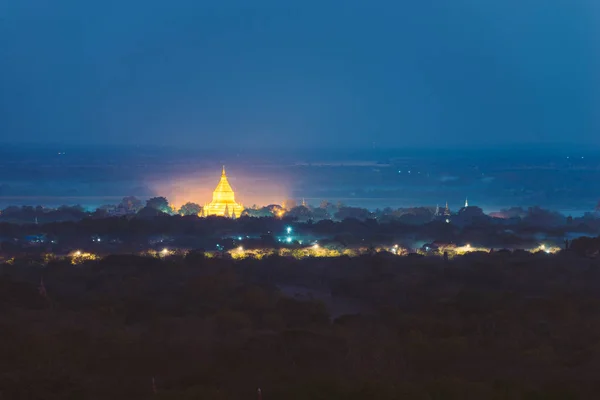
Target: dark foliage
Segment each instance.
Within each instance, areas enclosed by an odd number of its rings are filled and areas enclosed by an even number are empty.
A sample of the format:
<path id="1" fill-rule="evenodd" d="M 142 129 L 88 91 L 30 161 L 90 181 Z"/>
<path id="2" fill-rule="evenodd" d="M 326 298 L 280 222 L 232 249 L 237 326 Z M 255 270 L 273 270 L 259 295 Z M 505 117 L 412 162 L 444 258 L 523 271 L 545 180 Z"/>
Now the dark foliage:
<path id="1" fill-rule="evenodd" d="M 600 365 L 600 261 L 580 255 L 597 245 L 598 239 L 573 242 L 574 250 L 554 255 L 499 251 L 489 254 L 471 254 L 459 258 L 368 256 L 348 258 L 294 260 L 279 257 L 239 261 L 205 258 L 203 251 L 159 259 L 120 254 L 78 266 L 56 263 L 43 267 L 31 259 L 0 266 L 0 397 L 8 399 L 198 399 L 255 399 L 258 386 L 266 399 L 596 399 L 600 393 L 595 371 Z M 39 290 L 42 280 L 47 296 Z"/>
<path id="2" fill-rule="evenodd" d="M 135 215 L 105 218 L 91 216 L 77 220 L 64 220 L 60 222 L 43 222 L 41 216 L 38 224 L 23 224 L 0 222 L 0 244 L 3 253 L 13 257 L 31 249 L 32 244 L 47 252 L 62 253 L 77 249 L 85 250 L 100 254 L 146 250 L 150 247 L 164 247 L 166 243 L 174 247 L 215 249 L 217 243 L 226 249 L 238 246 L 234 239 L 240 237 L 244 238 L 246 248 L 260 248 L 277 246 L 287 227 L 292 226 L 294 239 L 303 237 L 306 244 L 315 239 L 327 241 L 333 246 L 342 247 L 386 246 L 397 244 L 410 248 L 420 247 L 425 243 L 453 243 L 459 245 L 468 243 L 474 246 L 488 248 L 536 248 L 541 242 L 563 248 L 566 238 L 583 235 L 596 236 L 600 230 L 600 220 L 592 216 L 565 219 L 560 225 L 555 214 L 534 210 L 525 218 L 507 219 L 484 216 L 477 207 L 469 207 L 460 211 L 449 223 L 445 218 L 429 220 L 430 216 L 421 209 L 394 219 L 366 219 L 349 217 L 339 221 L 306 219 L 305 206 L 296 207 L 298 218 L 242 217 L 235 220 L 218 217 L 200 218 L 194 215 L 184 216 L 175 215 L 171 216 L 148 206 L 143 208 Z M 361 213 L 359 209 L 341 207 L 345 214 Z M 80 212 L 70 209 L 62 213 Z M 12 214 L 1 215 L 10 220 Z"/>

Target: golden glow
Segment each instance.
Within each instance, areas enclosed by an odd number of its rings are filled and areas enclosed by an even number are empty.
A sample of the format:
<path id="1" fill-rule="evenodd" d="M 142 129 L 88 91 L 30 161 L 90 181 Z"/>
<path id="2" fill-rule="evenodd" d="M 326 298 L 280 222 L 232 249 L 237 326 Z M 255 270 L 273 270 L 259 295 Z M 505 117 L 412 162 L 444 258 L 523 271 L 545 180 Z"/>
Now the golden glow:
<path id="1" fill-rule="evenodd" d="M 77 251 L 71 254 L 71 262 L 73 265 L 77 265 L 83 263 L 87 261 L 92 261 L 98 259 L 97 255 L 90 253 L 79 251 Z"/>
<path id="2" fill-rule="evenodd" d="M 283 257 L 291 257 L 297 259 L 326 257 L 327 258 L 338 257 L 343 256 L 354 257 L 370 253 L 370 249 L 366 248 L 343 249 L 343 250 L 334 248 L 332 249 L 315 244 L 311 246 L 303 248 L 285 248 L 275 249 L 271 248 L 257 249 L 233 249 L 228 251 L 232 258 L 237 260 L 246 259 L 261 259 L 265 257 L 276 255 Z M 397 250 L 393 253 L 403 257 L 409 253 L 407 249 L 399 247 L 392 249 Z M 385 248 L 376 248 L 377 252 L 385 251 Z M 210 257 L 215 253 L 208 252 L 205 256 Z"/>
<path id="3" fill-rule="evenodd" d="M 265 257 L 276 255 L 284 257 L 291 257 L 299 259 L 314 257 L 338 257 L 343 255 L 350 256 L 357 256 L 366 252 L 366 249 L 358 250 L 359 249 L 353 250 L 347 249 L 342 252 L 336 249 L 329 249 L 321 247 L 316 248 L 310 247 L 311 248 L 291 249 L 286 248 L 278 249 L 271 249 L 273 248 L 263 249 L 234 250 L 228 251 L 232 258 L 238 260 L 250 258 L 259 260 Z"/>
<path id="4" fill-rule="evenodd" d="M 537 252 L 542 251 L 549 254 L 552 254 L 560 252 L 562 250 L 558 247 L 552 246 L 546 246 L 545 244 L 541 244 L 538 248 L 532 249 L 531 248 L 530 252 Z"/>
<path id="5" fill-rule="evenodd" d="M 210 215 L 232 217 L 234 216 L 239 217 L 244 209 L 242 205 L 235 202 L 234 192 L 227 179 L 224 166 L 223 166 L 221 178 L 216 188 L 213 193 L 213 197 L 210 203 L 205 205 L 203 210 L 205 216 L 212 216 Z"/>
<path id="6" fill-rule="evenodd" d="M 465 244 L 467 245 L 461 247 L 457 247 L 454 249 L 456 255 L 463 255 L 467 253 L 474 252 L 489 252 L 489 249 L 485 248 L 481 248 L 473 247 L 469 244 Z"/>

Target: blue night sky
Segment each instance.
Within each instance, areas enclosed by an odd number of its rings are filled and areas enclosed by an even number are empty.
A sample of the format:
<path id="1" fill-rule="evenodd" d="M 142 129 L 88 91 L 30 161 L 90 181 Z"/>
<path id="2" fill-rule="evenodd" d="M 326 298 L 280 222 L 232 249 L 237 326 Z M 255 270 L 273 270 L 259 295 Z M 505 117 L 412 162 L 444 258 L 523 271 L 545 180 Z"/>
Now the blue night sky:
<path id="1" fill-rule="evenodd" d="M 10 0 L 0 2 L 0 142 L 30 142 L 180 145 L 192 147 L 331 147 L 388 146 L 392 147 L 461 146 L 487 147 L 502 144 L 563 143 L 600 145 L 600 4 L 599 0 L 502 0 L 294 1 L 109 0 L 97 2 L 76 0 Z"/>

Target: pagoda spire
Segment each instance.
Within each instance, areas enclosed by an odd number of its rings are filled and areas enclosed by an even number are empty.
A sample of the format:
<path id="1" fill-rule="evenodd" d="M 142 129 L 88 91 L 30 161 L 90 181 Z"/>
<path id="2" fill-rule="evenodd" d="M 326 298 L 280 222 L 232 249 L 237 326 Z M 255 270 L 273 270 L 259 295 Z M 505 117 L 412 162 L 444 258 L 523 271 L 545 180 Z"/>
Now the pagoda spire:
<path id="1" fill-rule="evenodd" d="M 450 214 L 450 210 L 448 204 L 448 202 L 446 202 L 446 205 L 444 210 L 444 214 L 445 216 L 449 216 Z"/>
<path id="2" fill-rule="evenodd" d="M 235 212 L 236 218 L 240 216 L 243 210 L 243 206 L 235 202 L 235 195 L 226 175 L 225 165 L 222 165 L 222 173 L 218 184 L 213 192 L 212 201 L 204 206 L 204 212 L 205 216 L 214 215 L 230 217 Z"/>
<path id="3" fill-rule="evenodd" d="M 469 207 L 468 202 L 468 198 L 466 198 L 465 201 L 465 205 L 464 206 L 465 208 Z"/>

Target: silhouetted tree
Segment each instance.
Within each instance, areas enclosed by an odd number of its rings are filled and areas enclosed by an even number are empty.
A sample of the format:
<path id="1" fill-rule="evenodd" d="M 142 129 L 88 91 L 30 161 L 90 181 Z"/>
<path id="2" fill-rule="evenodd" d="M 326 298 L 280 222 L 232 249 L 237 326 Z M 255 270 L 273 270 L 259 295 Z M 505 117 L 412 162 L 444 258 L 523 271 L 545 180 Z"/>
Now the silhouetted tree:
<path id="1" fill-rule="evenodd" d="M 295 218 L 299 220 L 307 220 L 311 218 L 312 217 L 312 213 L 311 211 L 308 207 L 304 206 L 298 206 L 293 208 L 286 213 L 286 217 Z"/>
<path id="2" fill-rule="evenodd" d="M 136 215 L 137 217 L 146 218 L 161 216 L 167 216 L 168 214 L 153 207 L 150 207 L 146 206 L 141 209 Z"/>
<path id="3" fill-rule="evenodd" d="M 201 211 L 201 206 L 195 203 L 189 202 L 183 205 L 182 205 L 180 209 L 179 210 L 179 214 L 182 215 L 198 215 Z"/>
<path id="4" fill-rule="evenodd" d="M 326 208 L 324 208 L 318 207 L 320 208 L 315 208 L 311 210 L 313 220 L 318 221 L 326 219 L 330 219 L 331 217 L 328 212 Z"/>
<path id="5" fill-rule="evenodd" d="M 171 214 L 173 211 L 166 198 L 164 197 L 155 197 L 148 199 L 146 203 L 146 207 L 152 208 L 156 210 L 160 211 L 164 213 Z"/>
<path id="6" fill-rule="evenodd" d="M 354 218 L 359 220 L 363 220 L 371 218 L 371 213 L 366 209 L 355 207 L 342 207 L 334 214 L 335 218 L 339 220 L 343 220 L 349 218 Z"/>
<path id="7" fill-rule="evenodd" d="M 123 198 L 120 204 L 120 206 L 124 209 L 129 213 L 137 213 L 143 206 L 142 201 L 137 198 L 133 196 L 129 196 Z"/>
<path id="8" fill-rule="evenodd" d="M 557 226 L 566 223 L 566 218 L 562 215 L 560 213 L 548 210 L 536 206 L 529 208 L 527 214 L 522 220 L 529 225 L 541 227 L 546 226 Z"/>

